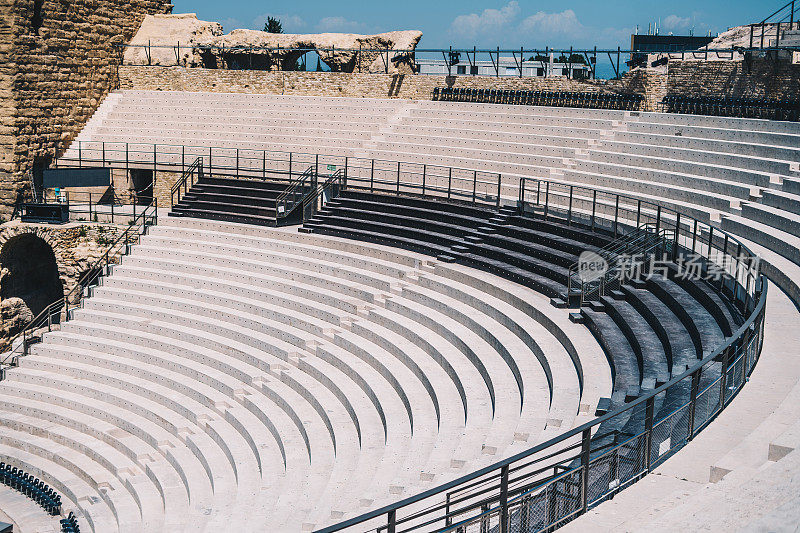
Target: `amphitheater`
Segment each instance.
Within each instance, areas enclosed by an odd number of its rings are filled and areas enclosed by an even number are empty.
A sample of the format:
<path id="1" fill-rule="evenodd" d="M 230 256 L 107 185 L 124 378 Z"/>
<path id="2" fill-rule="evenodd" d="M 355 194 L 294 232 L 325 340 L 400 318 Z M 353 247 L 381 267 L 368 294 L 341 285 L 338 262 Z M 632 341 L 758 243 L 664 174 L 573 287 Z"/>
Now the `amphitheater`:
<path id="1" fill-rule="evenodd" d="M 271 94 L 245 90 L 150 90 L 140 87 L 111 90 L 56 161 L 59 168 L 110 167 L 115 181 L 133 170 L 152 172 L 154 201 L 133 214 L 120 261 L 107 261 L 100 276 L 35 342 L 24 335 L 13 344 L 0 384 L 0 518 L 27 532 L 322 531 L 442 531 L 465 532 L 742 530 L 795 532 L 800 522 L 800 351 L 800 123 L 752 118 L 424 99 Z M 5 478 L 6 465 L 58 494 L 61 508 L 50 515 L 37 500 L 42 492 Z M 575 270 L 586 251 L 610 261 L 607 276 L 586 280 Z M 640 258 L 633 273 L 614 259 Z"/>

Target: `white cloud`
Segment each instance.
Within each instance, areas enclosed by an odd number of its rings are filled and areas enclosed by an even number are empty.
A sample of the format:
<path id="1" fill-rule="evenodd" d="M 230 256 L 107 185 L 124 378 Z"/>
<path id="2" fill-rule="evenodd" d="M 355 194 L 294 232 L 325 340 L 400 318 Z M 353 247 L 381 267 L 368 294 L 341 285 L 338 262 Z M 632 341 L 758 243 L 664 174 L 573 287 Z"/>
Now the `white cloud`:
<path id="1" fill-rule="evenodd" d="M 348 20 L 340 16 L 322 18 L 317 25 L 317 28 L 322 32 L 348 32 L 353 33 L 366 32 L 368 28 L 366 24 L 355 21 Z"/>
<path id="2" fill-rule="evenodd" d="M 234 29 L 243 28 L 242 22 L 235 18 L 226 18 L 220 22 L 225 32 L 229 32 Z"/>
<path id="3" fill-rule="evenodd" d="M 306 26 L 306 22 L 299 16 L 286 14 L 278 15 L 270 13 L 266 13 L 261 15 L 260 15 L 253 20 L 251 28 L 259 30 L 263 30 L 268 18 L 270 16 L 279 20 L 285 33 L 295 33 Z"/>
<path id="4" fill-rule="evenodd" d="M 603 48 L 613 48 L 620 46 L 624 49 L 630 48 L 631 40 L 631 36 L 636 32 L 635 28 L 625 28 L 607 27 L 595 33 L 592 44 Z"/>
<path id="5" fill-rule="evenodd" d="M 573 10 L 568 9 L 559 13 L 549 13 L 541 11 L 524 19 L 521 23 L 519 28 L 522 32 L 530 34 L 531 32 L 535 36 L 541 35 L 546 36 L 565 36 L 576 35 L 582 33 L 584 29 Z"/>
<path id="6" fill-rule="evenodd" d="M 681 17 L 673 14 L 668 16 L 664 19 L 662 27 L 668 30 L 680 30 L 689 28 L 691 22 L 691 18 L 687 17 Z"/>
<path id="7" fill-rule="evenodd" d="M 516 19 L 520 12 L 519 4 L 516 0 L 511 0 L 508 4 L 499 9 L 485 9 L 480 14 L 474 13 L 457 16 L 451 24 L 450 29 L 451 33 L 460 37 L 473 38 L 480 34 L 493 33 L 503 29 Z"/>

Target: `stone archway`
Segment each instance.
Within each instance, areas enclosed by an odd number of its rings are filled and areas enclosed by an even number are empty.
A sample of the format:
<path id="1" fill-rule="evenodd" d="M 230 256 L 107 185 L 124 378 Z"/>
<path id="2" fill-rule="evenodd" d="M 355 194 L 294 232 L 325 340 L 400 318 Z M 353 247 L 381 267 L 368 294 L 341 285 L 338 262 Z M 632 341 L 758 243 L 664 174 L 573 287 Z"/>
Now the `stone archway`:
<path id="1" fill-rule="evenodd" d="M 7 239 L 0 250 L 0 300 L 20 298 L 30 310 L 34 317 L 51 304 L 64 296 L 64 290 L 55 254 L 50 244 L 34 233 L 22 233 Z"/>

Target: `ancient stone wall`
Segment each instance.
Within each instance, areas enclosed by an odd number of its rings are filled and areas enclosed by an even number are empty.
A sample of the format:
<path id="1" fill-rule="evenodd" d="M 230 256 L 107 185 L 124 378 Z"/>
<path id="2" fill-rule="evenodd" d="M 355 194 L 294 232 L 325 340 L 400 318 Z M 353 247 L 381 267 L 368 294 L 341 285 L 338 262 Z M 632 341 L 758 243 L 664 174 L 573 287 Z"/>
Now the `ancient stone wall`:
<path id="1" fill-rule="evenodd" d="M 788 54 L 777 56 L 773 53 L 763 57 L 758 57 L 742 61 L 729 61 L 671 60 L 668 67 L 668 93 L 697 96 L 762 97 L 767 96 L 774 99 L 800 99 L 800 64 L 794 64 Z"/>
<path id="2" fill-rule="evenodd" d="M 13 17 L 5 16 L 11 12 L 14 0 L 0 0 L 0 184 L 10 179 L 13 172 L 13 162 L 14 144 L 13 139 L 15 108 L 13 96 L 13 86 L 15 66 L 10 58 L 13 48 Z"/>
<path id="3" fill-rule="evenodd" d="M 627 75 L 620 80 L 575 80 L 562 77 L 530 78 L 475 76 L 448 76 L 325 72 L 278 72 L 170 67 L 124 66 L 119 68 L 120 85 L 122 89 L 199 91 L 356 97 L 388 98 L 431 99 L 434 87 L 454 87 L 494 89 L 624 93 L 639 92 L 643 95 L 654 87 L 659 88 L 663 85 L 663 74 L 652 73 L 645 76 Z"/>
<path id="4" fill-rule="evenodd" d="M 0 174 L 0 214 L 8 214 L 21 190 L 27 187 L 35 161 L 46 162 L 62 152 L 85 124 L 109 90 L 116 85 L 116 66 L 120 62 L 115 44 L 127 42 L 133 37 L 146 14 L 171 12 L 170 0 L 42 0 L 0 0 Z"/>
<path id="5" fill-rule="evenodd" d="M 124 226 L 92 223 L 73 223 L 57 226 L 42 224 L 32 224 L 13 221 L 0 225 L 0 257 L 5 251 L 8 243 L 20 237 L 34 236 L 45 242 L 53 251 L 58 271 L 58 278 L 65 295 L 74 289 L 83 274 L 89 270 L 99 258 L 105 254 L 109 247 L 124 230 Z M 18 297 L 14 296 L 0 300 L 0 349 L 5 348 L 5 342 L 29 322 L 34 317 L 25 301 Z M 30 272 L 11 272 L 8 266 L 0 263 L 0 291 L 9 284 L 14 276 L 27 276 Z M 112 256 L 115 261 L 121 252 L 121 247 Z"/>

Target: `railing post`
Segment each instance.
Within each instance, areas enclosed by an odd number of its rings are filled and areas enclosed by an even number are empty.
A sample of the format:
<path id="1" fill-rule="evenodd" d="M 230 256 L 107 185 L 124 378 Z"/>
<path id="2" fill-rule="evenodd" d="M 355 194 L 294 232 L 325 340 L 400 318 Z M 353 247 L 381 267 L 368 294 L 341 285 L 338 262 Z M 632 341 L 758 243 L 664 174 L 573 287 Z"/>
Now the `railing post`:
<path id="1" fill-rule="evenodd" d="M 675 236 L 674 240 L 671 260 L 674 262 L 676 260 L 679 243 L 681 225 L 681 216 L 678 211 L 676 214 L 676 223 Z"/>
<path id="2" fill-rule="evenodd" d="M 388 512 L 387 521 L 387 533 L 396 533 L 396 510 L 393 509 Z"/>
<path id="3" fill-rule="evenodd" d="M 549 207 L 549 195 L 550 181 L 546 182 L 545 194 L 544 213 L 544 218 L 547 218 Z"/>
<path id="4" fill-rule="evenodd" d="M 239 175 L 239 151 L 240 151 L 238 147 L 236 149 L 236 176 L 238 179 Z"/>
<path id="5" fill-rule="evenodd" d="M 698 368 L 691 376 L 690 402 L 689 405 L 689 415 L 687 437 L 688 441 L 692 439 L 694 435 L 696 400 L 699 389 L 699 385 L 701 368 Z"/>
<path id="6" fill-rule="evenodd" d="M 292 179 L 292 168 L 293 158 L 293 154 L 291 151 L 289 154 L 289 180 L 291 183 Z"/>
<path id="7" fill-rule="evenodd" d="M 82 141 L 78 141 L 79 162 L 79 168 L 82 168 Z"/>
<path id="8" fill-rule="evenodd" d="M 646 470 L 649 472 L 651 465 L 652 436 L 654 417 L 654 396 L 650 396 L 646 402 L 645 425 L 645 438 L 646 440 L 644 449 L 646 454 L 645 461 Z"/>
<path id="9" fill-rule="evenodd" d="M 729 254 L 727 250 L 729 242 L 729 237 L 728 233 L 725 233 L 724 237 L 722 255 L 722 265 L 725 270 L 725 274 L 720 277 L 720 290 L 724 289 L 725 283 L 725 275 L 727 275 L 727 258 Z"/>
<path id="10" fill-rule="evenodd" d="M 111 222 L 113 225 L 114 221 L 114 201 L 112 198 L 111 205 Z"/>
<path id="11" fill-rule="evenodd" d="M 212 153 L 212 147 L 209 147 L 209 167 L 208 169 L 209 177 L 213 176 L 213 172 Z"/>
<path id="12" fill-rule="evenodd" d="M 452 167 L 448 167 L 448 185 L 447 198 L 450 199 L 451 197 L 452 177 Z"/>
<path id="13" fill-rule="evenodd" d="M 661 221 L 661 206 L 659 205 L 657 206 L 656 227 L 656 235 L 658 235 L 660 231 Z"/>
<path id="14" fill-rule="evenodd" d="M 426 169 L 427 165 L 423 163 L 422 187 L 422 193 L 423 197 L 425 195 L 426 187 Z"/>
<path id="15" fill-rule="evenodd" d="M 723 351 L 722 358 L 722 367 L 720 379 L 720 412 L 725 406 L 725 400 L 726 396 L 725 392 L 727 385 L 727 372 L 729 368 L 730 360 L 730 350 L 727 346 Z"/>
<path id="16" fill-rule="evenodd" d="M 713 247 L 713 235 L 714 227 L 709 225 L 708 251 L 708 259 L 711 260 L 712 253 Z"/>
<path id="17" fill-rule="evenodd" d="M 344 173 L 342 183 L 342 189 L 343 189 L 347 187 L 348 167 L 348 156 L 345 156 L 345 162 Z"/>
<path id="18" fill-rule="evenodd" d="M 473 188 L 472 199 L 472 203 L 475 203 L 476 199 L 476 195 L 477 177 L 477 170 L 473 171 Z"/>
<path id="19" fill-rule="evenodd" d="M 400 190 L 400 180 L 401 164 L 399 160 L 397 163 L 397 177 L 396 194 L 399 194 Z"/>
<path id="20" fill-rule="evenodd" d="M 570 185 L 569 199 L 568 212 L 568 221 L 567 219 L 568 225 L 571 225 L 573 199 L 574 187 L 573 185 Z"/>
<path id="21" fill-rule="evenodd" d="M 106 164 L 106 159 L 105 140 L 104 142 L 103 140 L 101 150 L 102 148 L 102 164 L 104 168 Z"/>
<path id="22" fill-rule="evenodd" d="M 374 188 L 374 165 L 375 161 L 373 158 L 371 161 L 370 183 L 370 192 L 373 192 Z"/>
<path id="23" fill-rule="evenodd" d="M 505 464 L 501 469 L 500 500 L 500 533 L 508 533 L 508 521 L 509 515 L 508 510 L 509 466 Z"/>
<path id="24" fill-rule="evenodd" d="M 588 498 L 589 474 L 591 442 L 591 429 L 588 428 L 582 431 L 581 454 L 581 464 L 582 468 L 581 475 L 581 508 L 583 513 L 587 512 L 589 503 Z"/>
<path id="25" fill-rule="evenodd" d="M 450 505 L 451 493 L 447 491 L 445 502 L 445 526 L 448 527 L 452 525 L 452 518 L 450 515 Z"/>
<path id="26" fill-rule="evenodd" d="M 498 173 L 497 199 L 496 206 L 499 209 L 501 202 L 501 185 L 502 177 L 501 173 Z"/>
<path id="27" fill-rule="evenodd" d="M 157 170 L 157 144 L 153 144 L 153 153 L 154 157 L 153 166 L 153 177 L 155 181 L 155 174 Z"/>
<path id="28" fill-rule="evenodd" d="M 594 231 L 595 227 L 596 208 L 597 202 L 597 192 L 596 188 L 593 192 L 592 212 L 591 219 L 591 230 Z"/>
<path id="29" fill-rule="evenodd" d="M 641 200 L 637 200 L 637 210 L 636 225 L 636 229 L 638 229 L 640 225 L 641 213 Z"/>

